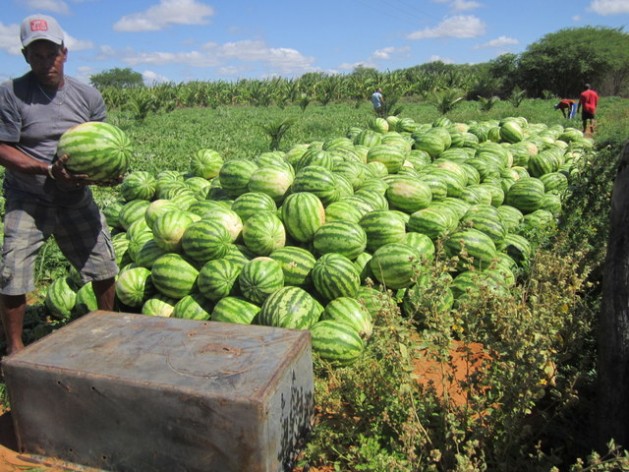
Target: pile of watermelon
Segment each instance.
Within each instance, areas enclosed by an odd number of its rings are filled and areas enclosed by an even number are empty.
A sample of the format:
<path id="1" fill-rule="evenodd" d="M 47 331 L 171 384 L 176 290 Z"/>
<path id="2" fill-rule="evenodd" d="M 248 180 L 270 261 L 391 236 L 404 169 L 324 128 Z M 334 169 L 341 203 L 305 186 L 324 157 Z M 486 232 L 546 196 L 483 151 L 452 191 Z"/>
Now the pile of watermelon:
<path id="1" fill-rule="evenodd" d="M 522 116 L 481 122 L 455 123 L 444 117 L 430 124 L 392 116 L 375 119 L 364 128 L 351 128 L 345 137 L 295 145 L 287 151 L 265 152 L 253 159 L 237 158 L 225 161 L 216 150 L 202 149 L 192 156 L 188 173 L 165 170 L 156 175 L 140 170 L 128 174 L 119 188 L 120 200 L 104 209 L 113 234 L 113 243 L 121 269 L 115 290 L 121 310 L 156 316 L 262 325 L 311 330 L 313 350 L 330 362 L 346 366 L 361 355 L 373 331 L 374 322 L 382 310 L 398 304 L 405 315 L 414 317 L 421 308 L 412 302 L 430 285 L 430 269 L 439 253 L 436 248 L 442 242 L 447 257 L 456 262 L 451 273 L 446 273 L 446 289 L 435 294 L 439 308 L 449 310 L 481 284 L 507 291 L 531 260 L 538 235 L 554 231 L 575 165 L 593 146 L 578 129 L 528 123 Z M 51 284 L 46 302 L 52 314 L 67 319 L 96 308 L 90 284 L 80 286 L 72 274 Z"/>

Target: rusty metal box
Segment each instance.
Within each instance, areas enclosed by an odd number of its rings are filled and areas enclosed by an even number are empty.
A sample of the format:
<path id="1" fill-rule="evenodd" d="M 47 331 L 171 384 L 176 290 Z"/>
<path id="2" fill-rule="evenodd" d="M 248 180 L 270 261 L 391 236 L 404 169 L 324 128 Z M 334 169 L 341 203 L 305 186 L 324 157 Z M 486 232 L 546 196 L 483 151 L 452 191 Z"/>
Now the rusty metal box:
<path id="1" fill-rule="evenodd" d="M 153 317 L 135 314 L 95 311 L 73 322 L 4 360 L 3 366 L 19 448 L 24 452 L 56 457 L 75 463 L 112 471 L 263 472 L 288 470 L 296 446 L 309 426 L 313 410 L 313 375 L 309 332 L 257 326 Z"/>

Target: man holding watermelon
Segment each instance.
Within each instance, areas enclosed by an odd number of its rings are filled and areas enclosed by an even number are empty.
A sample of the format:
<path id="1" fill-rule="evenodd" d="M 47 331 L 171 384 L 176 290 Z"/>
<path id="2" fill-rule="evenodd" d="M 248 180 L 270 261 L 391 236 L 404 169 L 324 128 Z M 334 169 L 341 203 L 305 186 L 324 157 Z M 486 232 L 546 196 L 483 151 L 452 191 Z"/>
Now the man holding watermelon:
<path id="1" fill-rule="evenodd" d="M 73 175 L 63 165 L 69 156 L 56 157 L 58 141 L 67 128 L 89 121 L 104 121 L 106 117 L 105 105 L 101 95 L 95 88 L 64 75 L 64 65 L 68 54 L 62 29 L 54 18 L 44 15 L 33 15 L 26 18 L 21 25 L 22 52 L 31 70 L 23 76 L 0 85 L 0 164 L 5 167 L 4 188 L 5 199 L 4 238 L 0 268 L 0 286 L 1 314 L 7 345 L 7 355 L 24 349 L 22 335 L 27 293 L 34 290 L 34 266 L 39 249 L 50 236 L 54 236 L 63 254 L 78 271 L 84 284 L 91 281 L 100 309 L 113 310 L 115 290 L 115 277 L 118 271 L 111 239 L 105 219 L 95 203 L 85 175 Z"/>

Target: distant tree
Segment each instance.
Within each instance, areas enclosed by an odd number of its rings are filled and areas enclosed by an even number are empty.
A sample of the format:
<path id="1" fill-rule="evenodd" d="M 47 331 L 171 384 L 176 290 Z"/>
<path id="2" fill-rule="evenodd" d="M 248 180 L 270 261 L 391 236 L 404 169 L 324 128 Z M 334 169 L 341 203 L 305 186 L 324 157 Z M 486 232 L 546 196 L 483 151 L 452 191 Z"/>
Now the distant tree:
<path id="1" fill-rule="evenodd" d="M 504 98 L 510 96 L 512 92 L 517 86 L 518 89 L 519 73 L 519 57 L 515 54 L 507 53 L 499 56 L 495 59 L 489 62 L 489 75 L 497 81 L 498 90 L 495 91 L 496 94 Z"/>
<path id="2" fill-rule="evenodd" d="M 530 45 L 525 52 L 521 54 L 519 64 L 520 85 L 528 91 L 531 96 L 541 96 L 542 90 L 549 90 L 560 96 L 576 96 L 583 88 L 584 83 L 589 82 L 601 93 L 608 95 L 621 95 L 629 90 L 629 34 L 623 32 L 621 28 L 589 27 L 563 29 L 545 36 L 539 41 Z M 603 84 L 610 89 L 602 89 Z"/>
<path id="3" fill-rule="evenodd" d="M 142 75 L 129 68 L 115 68 L 90 76 L 90 82 L 92 85 L 100 90 L 102 90 L 108 87 L 123 88 L 130 88 L 141 87 L 144 85 Z"/>

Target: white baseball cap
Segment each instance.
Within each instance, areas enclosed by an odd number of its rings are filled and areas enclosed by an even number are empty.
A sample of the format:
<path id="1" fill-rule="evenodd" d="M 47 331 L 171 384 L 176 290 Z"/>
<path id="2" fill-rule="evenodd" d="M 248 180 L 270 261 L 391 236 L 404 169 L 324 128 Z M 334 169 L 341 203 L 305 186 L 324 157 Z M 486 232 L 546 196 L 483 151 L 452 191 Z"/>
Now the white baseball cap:
<path id="1" fill-rule="evenodd" d="M 32 15 L 24 19 L 21 25 L 21 29 L 20 36 L 23 47 L 26 47 L 33 42 L 39 40 L 45 40 L 50 41 L 60 46 L 64 41 L 64 33 L 56 20 L 48 15 L 36 14 L 36 15 Z"/>

